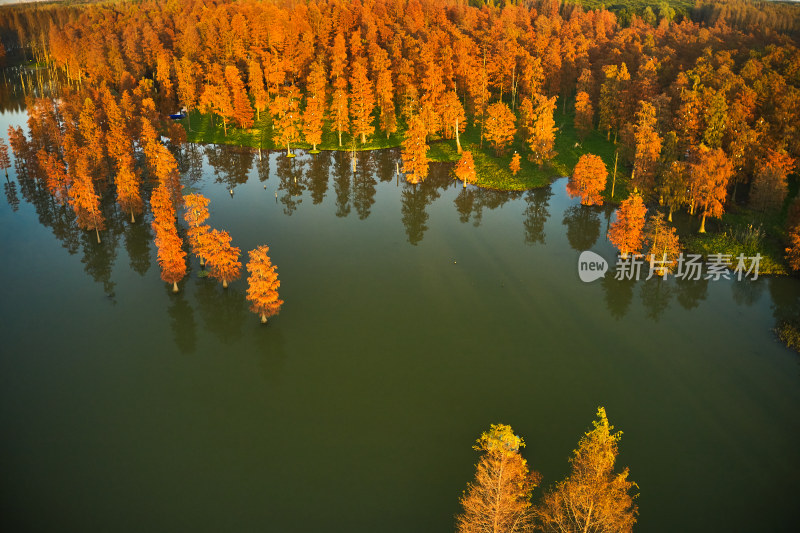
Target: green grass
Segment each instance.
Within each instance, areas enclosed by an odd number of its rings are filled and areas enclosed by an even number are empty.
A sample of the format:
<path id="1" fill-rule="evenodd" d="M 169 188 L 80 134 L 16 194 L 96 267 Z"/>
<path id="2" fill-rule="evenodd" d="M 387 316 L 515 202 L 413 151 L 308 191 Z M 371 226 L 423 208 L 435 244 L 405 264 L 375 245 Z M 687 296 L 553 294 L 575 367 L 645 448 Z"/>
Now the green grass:
<path id="1" fill-rule="evenodd" d="M 578 138 L 573 125 L 574 114 L 570 112 L 563 114 L 556 109 L 555 120 L 558 128 L 554 148 L 557 156 L 541 167 L 527 160 L 531 150 L 517 137 L 502 157 L 497 155 L 486 140 L 480 148 L 480 131 L 478 127 L 469 127 L 460 137 L 463 150 L 472 150 L 477 176 L 476 185 L 485 188 L 512 191 L 519 191 L 546 186 L 555 178 L 570 175 L 580 156 L 589 152 L 601 157 L 609 169 L 609 182 L 605 196 L 610 200 L 611 180 L 616 146 L 611 142 L 607 141 L 601 133 L 594 131 L 581 143 Z M 444 140 L 432 143 L 427 156 L 433 161 L 444 162 L 454 162 L 459 160 L 454 140 Z M 620 176 L 624 173 L 621 163 L 618 172 L 614 200 L 618 201 L 627 195 L 624 181 Z M 515 150 L 521 154 L 521 168 L 516 176 L 512 175 L 509 166 Z"/>
<path id="2" fill-rule="evenodd" d="M 546 186 L 555 178 L 570 175 L 579 157 L 585 153 L 592 153 L 603 158 L 609 169 L 609 183 L 605 199 L 610 202 L 611 174 L 613 170 L 615 145 L 607 141 L 602 133 L 594 132 L 580 144 L 573 126 L 574 115 L 570 112 L 565 115 L 556 109 L 556 124 L 559 129 L 556 135 L 555 148 L 557 154 L 553 160 L 540 167 L 526 159 L 531 152 L 519 138 L 499 158 L 487 141 L 480 148 L 480 129 L 470 125 L 461 136 L 462 149 L 472 151 L 477 173 L 476 185 L 488 189 L 512 191 L 519 191 Z M 278 146 L 273 139 L 272 122 L 267 113 L 262 113 L 261 120 L 257 121 L 252 128 L 245 130 L 228 125 L 226 136 L 220 117 L 215 117 L 213 126 L 210 115 L 193 111 L 190 118 L 192 127 L 190 131 L 187 119 L 180 120 L 187 131 L 188 142 L 237 145 L 272 150 L 285 150 L 285 146 Z M 326 123 L 323 130 L 322 143 L 317 146 L 318 150 L 371 150 L 397 147 L 401 145 L 405 128 L 401 121 L 399 131 L 387 137 L 379 131 L 363 145 L 347 132 L 342 135 L 342 146 L 338 141 L 338 134 L 330 129 L 330 124 Z M 459 159 L 454 140 L 432 139 L 427 156 L 434 162 L 455 162 Z M 614 201 L 619 201 L 627 195 L 625 180 L 620 177 L 625 173 L 620 164 Z M 509 166 L 515 150 L 521 154 L 521 168 L 516 177 L 512 175 Z M 311 145 L 300 141 L 291 148 L 311 149 Z"/>
<path id="3" fill-rule="evenodd" d="M 719 231 L 685 236 L 683 241 L 687 252 L 701 254 L 705 257 L 717 253 L 731 255 L 735 263 L 737 257 L 742 253 L 746 257 L 753 257 L 757 254 L 761 255 L 759 274 L 770 275 L 788 275 L 784 259 L 784 252 L 782 244 L 782 232 L 776 221 L 779 215 L 760 218 L 748 210 L 743 209 L 736 212 L 724 214 L 718 225 Z"/>
<path id="4" fill-rule="evenodd" d="M 278 145 L 274 140 L 272 122 L 267 112 L 261 114 L 261 119 L 255 122 L 252 128 L 246 129 L 237 128 L 228 123 L 226 136 L 220 117 L 215 116 L 213 126 L 211 122 L 211 115 L 192 111 L 190 116 L 191 126 L 189 130 L 188 120 L 184 118 L 180 121 L 187 131 L 187 138 L 189 142 L 205 144 L 211 143 L 253 147 L 268 150 L 285 150 L 286 146 Z M 323 131 L 322 142 L 317 146 L 318 150 L 359 151 L 373 150 L 400 146 L 402 141 L 402 132 L 396 132 L 387 138 L 385 134 L 379 132 L 362 145 L 359 139 L 355 139 L 348 133 L 342 133 L 342 146 L 339 146 L 338 134 L 330 129 L 330 124 L 326 123 Z M 299 142 L 291 145 L 291 148 L 312 149 L 311 143 Z"/>

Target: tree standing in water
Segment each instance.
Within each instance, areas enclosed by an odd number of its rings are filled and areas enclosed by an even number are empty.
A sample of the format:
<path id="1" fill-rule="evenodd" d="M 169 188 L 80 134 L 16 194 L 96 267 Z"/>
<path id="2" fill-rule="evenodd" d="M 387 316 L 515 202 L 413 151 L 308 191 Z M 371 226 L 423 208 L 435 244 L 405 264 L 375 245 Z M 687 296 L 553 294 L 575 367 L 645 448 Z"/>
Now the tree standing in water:
<path id="1" fill-rule="evenodd" d="M 647 209 L 640 195 L 635 192 L 620 204 L 620 206 L 617 211 L 617 220 L 611 226 L 608 233 L 608 238 L 613 245 L 618 249 L 622 258 L 627 258 L 629 253 L 637 254 L 641 249 L 645 220 L 645 216 Z"/>
<path id="2" fill-rule="evenodd" d="M 209 215 L 208 206 L 210 202 L 209 199 L 200 194 L 189 194 L 184 196 L 184 202 L 185 206 L 184 219 L 189 226 L 188 233 L 189 242 L 192 248 L 192 252 L 200 259 L 201 266 L 204 266 L 207 257 L 201 245 L 201 236 L 209 232 L 211 227 L 203 223 L 208 219 Z"/>
<path id="3" fill-rule="evenodd" d="M 567 185 L 567 192 L 570 197 L 580 196 L 582 205 L 602 205 L 603 201 L 601 195 L 606 186 L 608 174 L 605 164 L 600 157 L 592 154 L 585 154 L 580 157 L 577 163 Z"/>
<path id="4" fill-rule="evenodd" d="M 222 282 L 224 288 L 228 288 L 228 283 L 239 278 L 241 273 L 241 262 L 239 261 L 240 249 L 231 245 L 231 236 L 225 231 L 220 231 L 214 229 L 202 235 L 199 239 L 201 248 L 207 256 L 207 264 L 209 268 L 209 276 Z"/>
<path id="5" fill-rule="evenodd" d="M 547 533 L 560 533 L 611 532 L 626 533 L 631 531 L 636 521 L 637 507 L 633 502 L 635 496 L 630 492 L 639 487 L 628 479 L 629 472 L 627 468 L 617 474 L 614 469 L 622 432 L 613 433 L 613 427 L 609 424 L 604 407 L 600 407 L 597 414 L 598 418 L 593 424 L 594 428 L 585 434 L 570 460 L 572 469 L 568 477 L 546 493 L 541 504 L 534 509 L 538 528 Z"/>
<path id="6" fill-rule="evenodd" d="M 269 248 L 263 245 L 249 252 L 249 261 L 246 268 L 250 274 L 248 281 L 247 298 L 251 303 L 250 310 L 259 315 L 262 324 L 266 324 L 269 317 L 273 316 L 278 314 L 283 303 L 279 298 L 278 290 L 281 282 L 278 280 L 277 267 L 272 264 L 268 254 Z"/>
<path id="7" fill-rule="evenodd" d="M 525 445 L 522 438 L 515 435 L 509 425 L 498 424 L 491 426 L 490 431 L 482 433 L 473 449 L 483 453 L 477 465 L 475 479 L 467 488 L 460 500 L 464 511 L 456 517 L 458 533 L 473 533 L 494 532 L 513 533 L 530 531 L 532 526 L 531 495 L 538 482 L 538 474 L 529 472 L 526 460 L 520 455 L 519 449 Z"/>

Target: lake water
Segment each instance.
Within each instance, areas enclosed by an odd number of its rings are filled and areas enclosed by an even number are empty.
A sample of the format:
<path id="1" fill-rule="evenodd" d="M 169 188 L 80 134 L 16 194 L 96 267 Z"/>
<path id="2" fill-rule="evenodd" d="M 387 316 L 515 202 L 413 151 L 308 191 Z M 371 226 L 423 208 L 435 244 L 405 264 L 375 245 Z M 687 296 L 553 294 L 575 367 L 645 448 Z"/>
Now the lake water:
<path id="1" fill-rule="evenodd" d="M 580 250 L 590 249 L 611 260 L 615 253 L 604 236 L 614 210 L 581 207 L 566 196 L 563 178 L 547 189 L 515 194 L 461 188 L 442 166 L 433 166 L 430 178 L 417 188 L 396 179 L 397 150 L 360 154 L 353 174 L 348 154 L 299 154 L 296 159 L 222 147 L 190 146 L 179 154 L 185 187 L 211 198 L 211 226 L 229 231 L 243 252 L 265 243 L 279 271 L 284 309 L 265 328 L 247 308 L 243 278 L 224 291 L 219 284 L 198 277 L 197 261 L 176 296 L 160 280 L 149 224 L 129 224 L 109 201 L 103 209 L 110 218 L 100 246 L 91 234 L 75 229 L 71 216 L 12 170 L 0 211 L 1 280 L 0 333 L 2 520 L 6 531 L 452 531 L 460 494 L 474 474 L 473 441 L 492 423 L 508 423 L 527 441 L 524 455 L 549 486 L 567 474 L 569 455 L 601 404 L 623 436 L 619 461 L 641 488 L 638 532 L 795 530 L 800 473 L 800 359 L 777 341 L 771 330 L 779 318 L 800 312 L 800 283 L 795 279 L 773 278 L 747 282 L 580 282 L 576 268 Z M 25 122 L 24 110 L 5 109 L 0 126 Z"/>

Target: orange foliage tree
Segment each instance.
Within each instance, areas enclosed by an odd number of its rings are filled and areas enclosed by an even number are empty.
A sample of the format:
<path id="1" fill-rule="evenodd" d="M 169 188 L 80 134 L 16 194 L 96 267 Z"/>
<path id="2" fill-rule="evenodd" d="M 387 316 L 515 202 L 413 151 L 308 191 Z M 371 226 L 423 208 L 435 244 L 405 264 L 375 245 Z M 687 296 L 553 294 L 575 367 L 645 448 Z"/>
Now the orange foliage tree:
<path id="1" fill-rule="evenodd" d="M 796 271 L 800 271 L 800 223 L 791 229 L 788 236 L 788 245 L 785 249 L 786 255 L 786 259 L 792 269 Z"/>
<path id="2" fill-rule="evenodd" d="M 475 181 L 476 177 L 476 172 L 474 166 L 473 156 L 471 151 L 463 151 L 461 157 L 454 168 L 454 173 L 457 179 L 462 180 L 464 188 L 466 188 L 467 184 Z"/>
<path id="3" fill-rule="evenodd" d="M 225 78 L 229 87 L 233 102 L 233 119 L 238 126 L 243 129 L 252 127 L 254 122 L 253 111 L 238 68 L 231 65 L 225 66 Z"/>
<path id="4" fill-rule="evenodd" d="M 645 257 L 652 261 L 658 262 L 660 266 L 655 270 L 661 275 L 672 270 L 681 252 L 681 245 L 675 228 L 667 224 L 663 213 L 657 213 L 647 219 L 644 229 L 643 252 Z"/>
<path id="5" fill-rule="evenodd" d="M 765 158 L 755 174 L 750 195 L 750 203 L 753 208 L 761 211 L 776 210 L 781 208 L 788 192 L 787 175 L 793 170 L 795 160 L 786 154 L 768 148 Z"/>
<path id="6" fill-rule="evenodd" d="M 593 129 L 594 111 L 589 94 L 580 90 L 576 95 L 574 124 L 580 140 L 584 140 Z"/>
<path id="7" fill-rule="evenodd" d="M 521 168 L 521 158 L 519 153 L 515 151 L 515 152 L 510 163 L 509 168 L 514 176 L 518 173 Z"/>
<path id="8" fill-rule="evenodd" d="M 567 192 L 570 197 L 580 196 L 582 205 L 602 205 L 603 201 L 601 195 L 606 186 L 608 174 L 605 163 L 600 157 L 592 154 L 584 154 L 579 159 L 576 165 L 567 185 Z"/>
<path id="9" fill-rule="evenodd" d="M 92 230 L 96 231 L 97 242 L 101 243 L 99 231 L 105 229 L 105 220 L 100 209 L 100 199 L 96 191 L 89 169 L 89 159 L 84 148 L 78 155 L 73 181 L 69 190 L 70 202 L 77 217 L 77 223 L 83 230 Z"/>
<path id="10" fill-rule="evenodd" d="M 530 498 L 539 478 L 538 474 L 529 472 L 526 460 L 519 454 L 519 449 L 525 445 L 523 439 L 515 435 L 509 425 L 498 424 L 491 426 L 491 430 L 482 434 L 473 449 L 483 453 L 477 465 L 475 479 L 467 488 L 460 501 L 464 511 L 456 517 L 458 533 L 476 533 L 493 532 L 514 533 L 531 531 L 532 519 Z"/>
<path id="11" fill-rule="evenodd" d="M 705 233 L 705 222 L 707 216 L 718 217 L 724 213 L 724 207 L 727 196 L 727 190 L 729 182 L 733 174 L 733 166 L 722 149 L 710 149 L 701 144 L 693 155 L 690 165 L 690 186 L 692 197 L 692 214 L 695 206 L 703 211 L 699 233 Z"/>
<path id="12" fill-rule="evenodd" d="M 643 236 L 643 230 L 645 222 L 645 216 L 647 209 L 640 195 L 634 192 L 625 200 L 620 205 L 617 211 L 617 220 L 611 224 L 608 234 L 609 241 L 619 250 L 622 257 L 625 258 L 631 253 L 636 254 L 640 252 Z"/>
<path id="13" fill-rule="evenodd" d="M 209 276 L 222 282 L 224 288 L 228 288 L 228 283 L 239 278 L 241 273 L 241 262 L 239 261 L 240 249 L 231 245 L 231 236 L 225 231 L 221 231 L 213 229 L 199 236 L 200 247 L 206 256 L 207 264 L 209 271 Z"/>
<path id="14" fill-rule="evenodd" d="M 201 236 L 209 232 L 210 227 L 203 223 L 209 218 L 209 199 L 200 194 L 189 194 L 184 196 L 184 219 L 188 225 L 188 234 L 189 242 L 193 252 L 200 260 L 201 266 L 204 266 L 207 256 L 201 245 L 202 240 Z"/>
<path id="15" fill-rule="evenodd" d="M 488 106 L 485 124 L 484 134 L 486 138 L 491 144 L 498 155 L 502 154 L 504 150 L 513 140 L 516 131 L 514 114 L 510 110 L 507 105 L 501 102 L 497 102 Z"/>
<path id="16" fill-rule="evenodd" d="M 428 147 L 426 142 L 427 130 L 426 125 L 418 115 L 410 117 L 408 130 L 406 132 L 402 147 L 403 172 L 407 174 L 406 179 L 411 183 L 419 183 L 427 177 L 428 171 L 428 162 L 427 153 Z"/>
<path id="17" fill-rule="evenodd" d="M 449 139 L 454 137 L 456 141 L 457 152 L 461 154 L 462 150 L 460 142 L 460 133 L 464 131 L 466 122 L 464 108 L 455 90 L 444 92 L 441 98 L 441 109 L 442 121 L 444 128 L 444 136 Z"/>
<path id="18" fill-rule="evenodd" d="M 281 96 L 275 99 L 275 103 L 274 107 L 278 115 L 276 137 L 278 142 L 287 146 L 287 156 L 292 156 L 290 145 L 299 139 L 300 129 L 299 94 L 297 88 L 293 86 L 290 87 L 285 96 Z"/>
<path id="19" fill-rule="evenodd" d="M 257 60 L 251 60 L 248 64 L 248 82 L 250 93 L 253 97 L 256 111 L 256 120 L 260 120 L 260 112 L 267 108 L 269 97 L 264 84 L 264 79 L 263 72 L 259 63 Z"/>
<path id="20" fill-rule="evenodd" d="M 279 298 L 278 290 L 281 282 L 278 280 L 277 267 L 272 264 L 268 254 L 269 248 L 263 245 L 249 252 L 249 260 L 246 267 L 249 273 L 248 281 L 247 298 L 251 303 L 250 310 L 260 316 L 262 325 L 266 323 L 268 318 L 278 314 L 283 303 Z"/>
<path id="21" fill-rule="evenodd" d="M 367 76 L 367 71 L 365 66 L 360 62 L 353 63 L 352 74 L 350 80 L 351 89 L 350 96 L 350 108 L 352 133 L 354 137 L 359 136 L 362 144 L 366 143 L 366 138 L 374 133 L 374 127 L 372 123 L 372 115 L 375 105 L 375 98 L 371 83 Z"/>
<path id="22" fill-rule="evenodd" d="M 187 268 L 185 259 L 186 254 L 183 249 L 183 242 L 177 231 L 175 210 L 170 191 L 162 184 L 155 189 L 151 197 L 151 206 L 153 213 L 152 227 L 154 231 L 158 262 L 161 268 L 161 278 L 164 282 L 173 284 L 173 292 L 178 292 L 179 288 L 177 284 L 186 274 Z"/>
<path id="23" fill-rule="evenodd" d="M 568 477 L 545 494 L 540 505 L 534 509 L 537 524 L 541 530 L 547 533 L 578 532 L 611 532 L 626 533 L 632 531 L 638 510 L 634 502 L 635 495 L 631 494 L 638 486 L 628 479 L 629 473 L 627 467 L 618 473 L 614 470 L 618 452 L 618 443 L 622 436 L 621 432 L 613 433 L 613 427 L 609 424 L 604 407 L 599 407 L 598 418 L 593 424 L 594 428 L 582 438 L 571 460 L 571 471 Z"/>
<path id="24" fill-rule="evenodd" d="M 532 152 L 531 160 L 541 165 L 545 162 L 555 157 L 556 153 L 553 149 L 555 142 L 555 133 L 557 129 L 555 123 L 553 116 L 556 104 L 556 97 L 548 98 L 540 94 L 536 94 L 533 104 L 533 114 L 530 135 L 528 142 Z"/>
<path id="25" fill-rule="evenodd" d="M 651 194 L 655 186 L 655 173 L 662 146 L 662 139 L 656 130 L 656 109 L 651 103 L 641 101 L 639 110 L 636 114 L 637 121 L 635 129 L 634 185 L 645 195 Z"/>
<path id="26" fill-rule="evenodd" d="M 322 141 L 322 131 L 325 108 L 326 93 L 325 88 L 326 84 L 324 68 L 321 62 L 315 62 L 308 77 L 307 86 L 308 95 L 307 93 L 306 106 L 303 115 L 303 123 L 302 127 L 305 140 L 312 145 L 312 151 L 317 151 L 317 145 Z"/>

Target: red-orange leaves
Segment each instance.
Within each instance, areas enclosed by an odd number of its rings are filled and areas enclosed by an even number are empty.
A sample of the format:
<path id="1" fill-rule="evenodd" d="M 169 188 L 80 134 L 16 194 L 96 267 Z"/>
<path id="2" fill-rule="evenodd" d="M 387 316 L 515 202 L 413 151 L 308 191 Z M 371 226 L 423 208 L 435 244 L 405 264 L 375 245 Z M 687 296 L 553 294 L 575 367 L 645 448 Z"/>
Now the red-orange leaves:
<path id="1" fill-rule="evenodd" d="M 633 193 L 630 197 L 623 201 L 617 211 L 617 220 L 611 226 L 608 233 L 608 239 L 620 252 L 621 256 L 624 258 L 631 253 L 635 254 L 640 252 L 643 238 L 643 230 L 645 222 L 645 216 L 647 209 L 640 195 Z"/>
<path id="2" fill-rule="evenodd" d="M 248 281 L 247 298 L 251 303 L 250 310 L 260 316 L 262 323 L 266 323 L 268 318 L 278 314 L 283 303 L 279 298 L 278 290 L 281 282 L 278 280 L 277 267 L 273 265 L 267 253 L 270 249 L 264 245 L 249 252 L 249 260 L 247 267 L 249 274 Z"/>
<path id="3" fill-rule="evenodd" d="M 454 173 L 458 180 L 462 180 L 465 188 L 468 183 L 474 182 L 476 178 L 473 156 L 471 151 L 464 151 L 460 159 L 454 169 Z"/>
<path id="4" fill-rule="evenodd" d="M 485 137 L 492 145 L 498 155 L 502 154 L 507 146 L 511 143 L 516 132 L 515 121 L 515 117 L 507 105 L 501 102 L 497 102 L 489 106 L 487 110 L 487 115 L 485 127 Z"/>
<path id="5" fill-rule="evenodd" d="M 75 176 L 69 191 L 70 203 L 74 209 L 79 227 L 86 230 L 95 230 L 98 243 L 100 243 L 99 231 L 105 229 L 105 220 L 100 210 L 100 200 L 89 172 L 89 161 L 86 153 L 82 150 L 78 157 L 75 172 Z"/>
<path id="6" fill-rule="evenodd" d="M 177 232 L 175 210 L 170 191 L 162 184 L 154 190 L 150 200 L 154 218 L 152 224 L 155 235 L 158 261 L 161 268 L 161 277 L 163 281 L 173 284 L 173 292 L 178 292 L 178 282 L 186 275 L 186 264 L 185 259 L 186 253 L 182 250 L 183 242 Z"/>
<path id="7" fill-rule="evenodd" d="M 567 185 L 567 193 L 572 197 L 580 196 L 582 205 L 602 205 L 603 201 L 601 195 L 606 185 L 608 173 L 605 164 L 600 157 L 590 154 L 584 154 L 580 158 Z"/>
<path id="8" fill-rule="evenodd" d="M 209 269 L 209 276 L 222 282 L 224 288 L 227 288 L 229 282 L 238 279 L 241 274 L 241 262 L 239 261 L 240 249 L 231 245 L 231 236 L 225 231 L 220 231 L 213 229 L 199 237 L 199 245 L 207 259 L 207 265 Z"/>

